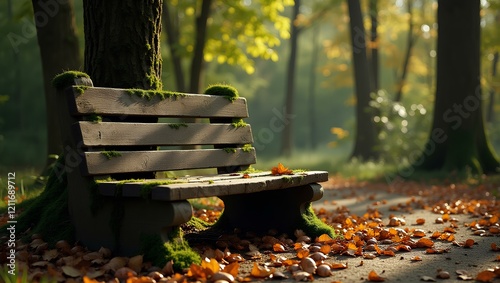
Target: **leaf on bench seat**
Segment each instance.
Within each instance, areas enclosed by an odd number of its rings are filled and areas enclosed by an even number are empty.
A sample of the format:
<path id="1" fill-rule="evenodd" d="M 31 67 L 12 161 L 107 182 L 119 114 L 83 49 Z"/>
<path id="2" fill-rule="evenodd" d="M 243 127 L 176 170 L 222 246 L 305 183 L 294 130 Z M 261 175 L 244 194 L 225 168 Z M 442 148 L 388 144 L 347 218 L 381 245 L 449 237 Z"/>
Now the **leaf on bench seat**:
<path id="1" fill-rule="evenodd" d="M 282 163 L 278 163 L 278 165 L 277 167 L 273 167 L 271 173 L 276 176 L 283 175 L 289 175 L 293 174 L 292 170 L 289 169 L 285 167 Z"/>

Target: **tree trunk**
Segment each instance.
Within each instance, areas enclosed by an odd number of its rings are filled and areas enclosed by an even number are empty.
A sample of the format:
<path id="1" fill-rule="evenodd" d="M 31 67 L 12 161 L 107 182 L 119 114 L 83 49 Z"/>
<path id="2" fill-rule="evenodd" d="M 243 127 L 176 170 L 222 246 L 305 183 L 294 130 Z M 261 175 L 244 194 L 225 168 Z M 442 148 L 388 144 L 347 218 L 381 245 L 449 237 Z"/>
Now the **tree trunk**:
<path id="1" fill-rule="evenodd" d="M 170 11 L 168 1 L 163 2 L 163 25 L 165 29 L 167 36 L 167 43 L 169 47 L 174 74 L 173 75 L 175 79 L 177 91 L 182 92 L 186 92 L 186 88 L 185 79 L 184 73 L 182 69 L 182 59 L 179 52 L 179 45 L 180 47 L 179 38 L 179 26 L 178 19 L 177 15 Z"/>
<path id="2" fill-rule="evenodd" d="M 52 85 L 52 79 L 58 74 L 67 70 L 77 70 L 81 68 L 81 60 L 75 22 L 73 0 L 66 1 L 34 0 L 32 2 L 34 12 L 37 31 L 37 37 L 40 51 L 43 74 L 44 88 L 46 105 L 47 129 L 47 159 L 46 168 L 42 174 L 43 175 L 48 173 L 47 169 L 55 160 L 54 156 L 61 154 L 63 149 L 61 144 L 60 129 L 58 119 L 57 99 L 55 90 Z"/>
<path id="3" fill-rule="evenodd" d="M 366 160 L 375 159 L 379 157 L 375 149 L 377 142 L 377 134 L 376 127 L 373 121 L 373 110 L 369 105 L 370 99 L 370 81 L 369 66 L 367 58 L 366 49 L 365 31 L 363 21 L 360 4 L 359 0 L 347 0 L 349 10 L 352 51 L 355 82 L 356 104 L 356 131 L 354 148 L 351 157 Z"/>
<path id="4" fill-rule="evenodd" d="M 298 43 L 298 38 L 299 30 L 297 25 L 296 20 L 299 14 L 300 6 L 300 0 L 295 0 L 295 3 L 293 7 L 293 12 L 291 20 L 290 52 L 287 71 L 285 91 L 285 101 L 284 101 L 286 113 L 293 114 L 294 102 L 295 83 L 294 85 Z M 282 136 L 282 141 L 281 154 L 288 157 L 292 155 L 293 139 L 293 134 L 292 130 L 293 124 L 291 120 L 289 123 L 285 123 Z"/>
<path id="5" fill-rule="evenodd" d="M 92 79 L 95 86 L 123 88 L 161 89 L 161 65 L 162 61 L 160 50 L 161 16 L 162 0 L 138 1 L 131 0 L 117 1 L 84 0 L 85 44 L 85 71 Z"/>
<path id="6" fill-rule="evenodd" d="M 413 34 L 413 25 L 414 27 L 413 18 L 413 0 L 407 0 L 407 8 L 409 15 L 408 31 L 407 40 L 407 45 L 401 74 L 396 87 L 397 87 L 396 94 L 393 102 L 400 102 L 402 98 L 402 94 L 408 71 L 410 58 L 411 56 L 411 52 L 416 41 Z"/>
<path id="7" fill-rule="evenodd" d="M 162 88 L 161 77 L 162 62 L 160 48 L 161 20 L 162 0 L 139 1 L 131 0 L 118 1 L 84 0 L 85 48 L 85 70 L 92 80 L 95 86 L 103 87 L 153 89 L 157 90 Z M 114 121 L 131 122 L 156 122 L 157 118 L 144 118 L 140 119 L 132 117 L 103 117 L 103 121 L 107 119 Z M 155 174 L 145 173 L 143 174 L 118 174 L 111 176 L 116 179 L 141 178 L 153 178 Z M 106 150 L 122 150 L 118 148 L 106 148 Z M 152 150 L 152 147 L 145 147 L 144 150 Z"/>
<path id="8" fill-rule="evenodd" d="M 495 95 L 495 88 L 491 85 L 489 92 L 489 101 L 487 113 L 487 122 L 492 123 L 494 122 L 494 115 Z M 493 81 L 496 76 L 497 72 L 497 68 L 499 57 L 499 52 L 495 51 L 492 62 L 492 68 L 491 72 L 492 80 Z"/>
<path id="9" fill-rule="evenodd" d="M 196 34 L 194 52 L 191 64 L 190 80 L 189 87 L 189 92 L 194 93 L 198 93 L 200 90 L 200 85 L 203 68 L 204 56 L 203 58 L 205 44 L 206 40 L 207 27 L 207 23 L 210 13 L 210 9 L 212 0 L 203 0 L 200 14 L 196 17 Z"/>
<path id="10" fill-rule="evenodd" d="M 380 89 L 379 82 L 380 81 L 379 76 L 379 65 L 378 46 L 379 48 L 378 39 L 378 13 L 377 0 L 370 0 L 369 4 L 370 18 L 371 25 L 370 38 L 370 59 L 369 57 L 370 62 L 371 88 L 371 92 L 376 92 Z"/>
<path id="11" fill-rule="evenodd" d="M 437 84 L 433 123 L 429 139 L 421 156 L 412 163 L 418 169 L 431 170 L 462 171 L 468 168 L 477 173 L 495 173 L 499 163 L 493 150 L 486 137 L 482 112 L 482 103 L 483 99 L 480 82 L 480 1 L 467 1 L 439 0 L 438 5 L 438 11 L 437 72 Z"/>
<path id="12" fill-rule="evenodd" d="M 320 25 L 318 24 L 313 28 L 312 45 L 313 45 L 312 50 L 311 66 L 310 73 L 308 93 L 309 95 L 309 116 L 309 137 L 311 149 L 315 150 L 317 147 L 317 135 L 316 112 L 316 75 L 317 71 L 316 70 L 318 61 L 318 57 L 320 50 L 319 42 L 317 38 L 319 33 Z"/>

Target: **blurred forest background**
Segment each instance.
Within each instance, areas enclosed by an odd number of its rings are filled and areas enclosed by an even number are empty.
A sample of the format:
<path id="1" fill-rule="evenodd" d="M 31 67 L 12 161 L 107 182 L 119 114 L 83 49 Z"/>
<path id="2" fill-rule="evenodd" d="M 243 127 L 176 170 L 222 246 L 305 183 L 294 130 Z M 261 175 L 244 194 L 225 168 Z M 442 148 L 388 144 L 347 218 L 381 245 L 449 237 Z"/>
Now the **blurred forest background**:
<path id="1" fill-rule="evenodd" d="M 427 141 L 431 126 L 436 84 L 437 1 L 425 0 L 360 0 L 364 30 L 361 34 L 365 38 L 368 58 L 378 57 L 378 86 L 372 89 L 370 105 L 377 114 L 373 119 L 378 128 L 377 158 L 365 163 L 351 158 L 356 129 L 355 109 L 357 100 L 355 95 L 352 56 L 359 51 L 352 48 L 348 1 L 311 0 L 307 1 L 295 1 L 247 0 L 229 1 L 213 0 L 207 22 L 206 44 L 203 55 L 204 68 L 200 77 L 201 91 L 210 84 L 224 82 L 231 84 L 249 101 L 250 118 L 246 120 L 251 124 L 259 157 L 258 168 L 280 161 L 294 168 L 320 169 L 349 174 L 348 170 L 376 170 L 407 163 L 408 152 L 422 149 Z M 42 70 L 31 1 L 19 0 L 7 0 L 0 3 L 0 71 L 0 172 L 30 168 L 36 172 L 42 170 L 47 158 L 47 122 Z M 200 11 L 201 1 L 191 0 L 182 1 L 165 0 L 163 12 L 169 14 L 162 30 L 163 89 L 192 91 L 191 64 L 195 46 L 196 18 Z M 500 0 L 481 0 L 481 86 L 490 99 L 483 101 L 489 137 L 498 153 L 500 147 L 499 109 L 500 77 L 496 72 L 500 47 Z M 74 9 L 82 63 L 84 46 L 82 1 L 74 1 Z M 296 70 L 291 80 L 289 70 Z M 184 79 L 178 77 L 180 71 Z"/>

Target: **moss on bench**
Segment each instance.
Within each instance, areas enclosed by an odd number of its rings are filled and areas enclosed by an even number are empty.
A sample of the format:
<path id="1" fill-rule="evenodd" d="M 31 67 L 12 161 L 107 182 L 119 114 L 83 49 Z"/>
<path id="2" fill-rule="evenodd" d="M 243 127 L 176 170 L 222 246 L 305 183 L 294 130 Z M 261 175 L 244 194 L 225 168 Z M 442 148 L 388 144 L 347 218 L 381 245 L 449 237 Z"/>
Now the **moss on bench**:
<path id="1" fill-rule="evenodd" d="M 237 89 L 230 85 L 226 84 L 213 84 L 215 85 L 210 85 L 205 91 L 204 93 L 210 95 L 215 95 L 222 96 L 229 100 L 229 101 L 234 102 L 239 96 Z"/>
<path id="2" fill-rule="evenodd" d="M 77 71 L 66 71 L 66 72 L 56 75 L 52 81 L 52 85 L 57 89 L 60 89 L 71 85 L 74 83 L 75 79 L 81 78 L 85 78 L 90 79 L 89 75 L 83 72 Z"/>
<path id="3" fill-rule="evenodd" d="M 146 100 L 151 100 L 155 97 L 159 97 L 161 101 L 167 98 L 177 98 L 185 96 L 185 94 L 178 92 L 170 91 L 158 90 L 154 90 L 132 89 L 128 89 L 125 91 L 131 95 L 139 96 L 137 97 L 148 99 Z"/>

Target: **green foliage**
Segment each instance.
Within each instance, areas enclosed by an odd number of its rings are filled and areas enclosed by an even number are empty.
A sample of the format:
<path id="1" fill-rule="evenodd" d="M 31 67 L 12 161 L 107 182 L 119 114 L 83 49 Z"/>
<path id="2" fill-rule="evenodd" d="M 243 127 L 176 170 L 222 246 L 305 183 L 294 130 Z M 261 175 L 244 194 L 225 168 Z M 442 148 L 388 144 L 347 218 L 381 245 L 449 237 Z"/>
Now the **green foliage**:
<path id="1" fill-rule="evenodd" d="M 236 100 L 239 96 L 237 89 L 230 85 L 224 84 L 217 84 L 209 86 L 204 93 L 209 95 L 213 95 L 222 96 L 232 102 Z"/>
<path id="2" fill-rule="evenodd" d="M 260 58 L 276 62 L 279 58 L 275 48 L 280 45 L 280 38 L 285 39 L 289 38 L 290 21 L 287 17 L 280 15 L 285 11 L 285 7 L 293 5 L 293 1 L 289 0 L 270 1 L 266 0 L 259 0 L 248 3 L 244 1 L 219 1 L 213 1 L 208 27 L 206 43 L 204 50 L 204 59 L 208 62 L 214 61 L 220 64 L 227 64 L 241 67 L 246 73 L 251 74 L 255 72 L 255 63 L 253 58 Z M 175 51 L 183 57 L 190 57 L 193 53 L 196 35 L 195 19 L 199 5 L 195 0 L 187 1 L 170 1 L 175 18 L 180 20 L 178 25 L 180 29 L 178 33 L 180 37 Z"/>
<path id="3" fill-rule="evenodd" d="M 174 269 L 177 271 L 187 268 L 193 263 L 199 264 L 201 261 L 199 254 L 191 249 L 186 241 L 185 242 L 179 234 L 177 235 L 171 234 L 169 238 L 169 242 L 165 243 L 159 235 L 143 235 L 141 239 L 141 248 L 144 254 L 145 260 L 151 261 L 154 265 L 162 267 L 169 261 L 172 260 L 174 264 Z"/>
<path id="4" fill-rule="evenodd" d="M 65 72 L 57 75 L 53 78 L 52 83 L 53 87 L 57 89 L 59 89 L 70 86 L 70 85 L 74 84 L 74 80 L 78 78 L 91 78 L 86 73 L 78 71 L 67 71 Z"/>
<path id="5" fill-rule="evenodd" d="M 372 94 L 372 100 L 369 105 L 377 110 L 378 115 L 373 118 L 378 127 L 379 131 L 380 148 L 377 150 L 382 153 L 383 158 L 388 162 L 393 162 L 399 165 L 402 161 L 402 157 L 407 157 L 408 153 L 415 152 L 420 153 L 427 139 L 427 130 L 430 126 L 430 119 L 428 111 L 424 105 L 420 103 L 411 103 L 407 106 L 403 103 L 393 101 L 390 97 L 387 92 L 381 90 Z"/>

